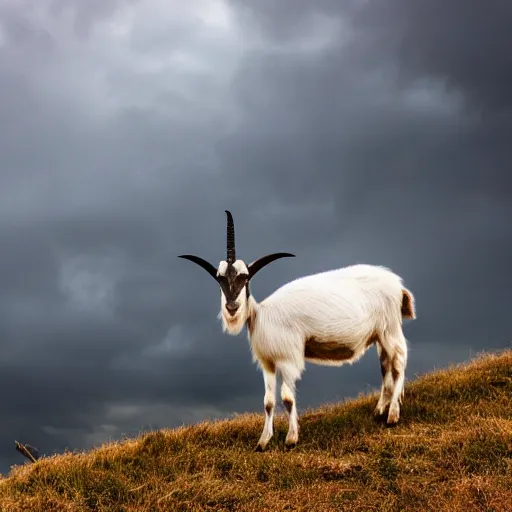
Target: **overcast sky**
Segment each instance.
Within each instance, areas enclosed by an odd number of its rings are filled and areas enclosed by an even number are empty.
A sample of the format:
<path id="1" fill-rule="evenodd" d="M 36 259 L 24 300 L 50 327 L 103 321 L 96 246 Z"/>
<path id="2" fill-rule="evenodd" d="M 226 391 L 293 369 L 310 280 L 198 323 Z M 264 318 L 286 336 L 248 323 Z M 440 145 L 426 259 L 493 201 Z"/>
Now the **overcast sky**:
<path id="1" fill-rule="evenodd" d="M 290 251 L 298 257 L 277 262 L 258 274 L 251 289 L 258 301 L 294 277 L 360 262 L 386 265 L 402 276 L 416 297 L 418 320 L 404 324 L 410 348 L 407 378 L 472 357 L 479 351 L 510 347 L 512 180 L 512 5 L 509 1 L 441 0 L 322 1 L 288 0 L 143 0 L 0 0 L 0 390 L 0 473 L 25 460 L 14 449 L 14 439 L 37 445 L 43 453 L 84 448 L 150 428 L 167 427 L 251 410 L 263 413 L 263 380 L 251 359 L 245 332 L 236 338 L 223 334 L 217 315 L 220 305 L 219 289 L 207 273 L 176 255 L 195 253 L 217 264 L 225 255 L 225 208 L 234 214 L 238 257 L 250 261 L 268 252 Z M 352 367 L 328 368 L 309 365 L 297 391 L 300 410 L 370 391 L 381 383 L 378 358 L 374 349 Z"/>

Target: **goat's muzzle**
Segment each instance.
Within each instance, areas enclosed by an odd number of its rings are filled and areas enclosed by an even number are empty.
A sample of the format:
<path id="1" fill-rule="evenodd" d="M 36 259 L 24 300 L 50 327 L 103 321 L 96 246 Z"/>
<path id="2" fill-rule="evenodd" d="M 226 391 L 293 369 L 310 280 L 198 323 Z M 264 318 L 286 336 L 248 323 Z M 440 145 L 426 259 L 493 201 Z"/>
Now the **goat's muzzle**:
<path id="1" fill-rule="evenodd" d="M 231 316 L 234 316 L 236 313 L 239 307 L 236 303 L 233 303 L 229 302 L 231 303 L 226 303 L 225 308 L 226 306 L 226 309 Z"/>

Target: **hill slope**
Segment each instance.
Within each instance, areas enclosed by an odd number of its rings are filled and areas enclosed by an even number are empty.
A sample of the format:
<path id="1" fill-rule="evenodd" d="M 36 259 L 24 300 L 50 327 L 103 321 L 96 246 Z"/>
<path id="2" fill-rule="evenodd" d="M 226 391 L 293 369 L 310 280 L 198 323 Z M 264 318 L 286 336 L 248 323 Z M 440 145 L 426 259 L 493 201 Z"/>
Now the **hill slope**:
<path id="1" fill-rule="evenodd" d="M 135 440 L 110 444 L 84 454 L 64 454 L 14 468 L 9 477 L 0 481 L 0 510 L 5 511 L 105 511 L 256 510 L 445 511 L 512 511 L 512 350 L 500 354 L 482 356 L 468 364 L 429 374 L 407 385 L 401 422 L 396 428 L 387 428 L 372 418 L 377 395 L 363 397 L 347 403 L 328 406 L 301 416 L 301 436 L 298 447 L 289 453 L 283 449 L 286 426 L 284 416 L 277 416 L 275 436 L 265 453 L 253 452 L 263 424 L 263 414 L 245 415 L 235 419 L 146 434 Z"/>

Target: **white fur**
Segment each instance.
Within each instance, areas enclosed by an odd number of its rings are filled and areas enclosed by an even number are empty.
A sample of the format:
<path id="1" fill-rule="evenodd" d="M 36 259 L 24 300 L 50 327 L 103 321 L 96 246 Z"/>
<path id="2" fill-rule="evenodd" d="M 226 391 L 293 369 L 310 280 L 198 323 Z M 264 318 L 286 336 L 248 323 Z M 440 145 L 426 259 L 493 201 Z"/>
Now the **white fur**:
<path id="1" fill-rule="evenodd" d="M 403 395 L 404 374 L 407 361 L 407 346 L 402 330 L 402 315 L 401 310 L 403 294 L 408 293 L 414 318 L 414 299 L 410 291 L 404 288 L 401 278 L 385 267 L 360 264 L 299 278 L 286 284 L 258 304 L 251 295 L 247 300 L 245 287 L 237 298 L 239 308 L 235 316 L 229 315 L 225 308 L 226 301 L 221 291 L 221 317 L 224 331 L 232 335 L 239 334 L 249 318 L 253 321 L 248 335 L 254 361 L 258 363 L 264 374 L 266 419 L 264 428 L 258 444 L 259 449 L 264 449 L 273 434 L 273 414 L 275 403 L 277 371 L 282 377 L 281 398 L 292 403 L 289 418 L 289 428 L 286 445 L 295 445 L 298 440 L 298 425 L 295 394 L 295 384 L 304 371 L 306 359 L 304 354 L 306 340 L 313 338 L 318 342 L 334 342 L 353 351 L 353 357 L 344 361 L 330 360 L 309 360 L 317 364 L 339 366 L 346 363 L 353 364 L 367 351 L 369 339 L 377 337 L 377 350 L 385 369 L 380 396 L 375 412 L 382 415 L 389 405 L 387 423 L 395 423 L 399 420 L 400 405 Z M 247 266 L 239 260 L 235 263 L 237 271 L 247 272 Z M 218 272 L 226 271 L 222 261 Z"/>
<path id="2" fill-rule="evenodd" d="M 249 272 L 245 263 L 241 260 L 236 260 L 233 264 L 233 266 L 237 272 L 238 274 L 243 273 L 248 274 Z M 218 275 L 225 275 L 227 270 L 228 265 L 226 261 L 222 261 L 219 263 L 218 270 Z"/>
<path id="3" fill-rule="evenodd" d="M 226 298 L 221 290 L 221 310 L 218 316 L 222 319 L 223 331 L 235 336 L 240 333 L 245 325 L 249 310 L 249 304 L 246 298 L 245 287 L 237 298 L 237 302 L 240 306 L 235 315 L 231 316 L 226 310 Z"/>

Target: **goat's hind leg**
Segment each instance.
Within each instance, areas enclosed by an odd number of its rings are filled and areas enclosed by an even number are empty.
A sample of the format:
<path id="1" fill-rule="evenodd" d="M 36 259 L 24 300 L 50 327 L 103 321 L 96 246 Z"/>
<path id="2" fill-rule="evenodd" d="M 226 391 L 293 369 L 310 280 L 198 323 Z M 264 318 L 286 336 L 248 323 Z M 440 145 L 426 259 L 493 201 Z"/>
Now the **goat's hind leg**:
<path id="1" fill-rule="evenodd" d="M 392 391 L 389 402 L 389 408 L 387 420 L 387 425 L 392 425 L 398 423 L 400 416 L 400 407 L 403 402 L 405 375 L 405 371 L 407 363 L 407 346 L 405 338 L 401 329 L 397 329 L 395 333 L 388 333 L 383 341 L 383 350 L 386 350 L 389 357 L 388 373 L 386 373 L 386 379 L 388 379 L 387 375 L 390 374 L 392 381 Z"/>
<path id="2" fill-rule="evenodd" d="M 267 365 L 262 367 L 265 386 L 264 404 L 265 414 L 265 424 L 256 448 L 257 453 L 264 451 L 273 434 L 273 419 L 276 400 L 276 378 L 275 367 L 270 367 Z"/>
<path id="3" fill-rule="evenodd" d="M 379 399 L 374 411 L 374 415 L 381 418 L 384 414 L 390 403 L 394 386 L 394 382 L 391 367 L 391 359 L 387 351 L 382 346 L 379 341 L 376 346 L 378 355 L 379 355 L 382 380 L 381 390 Z"/>

